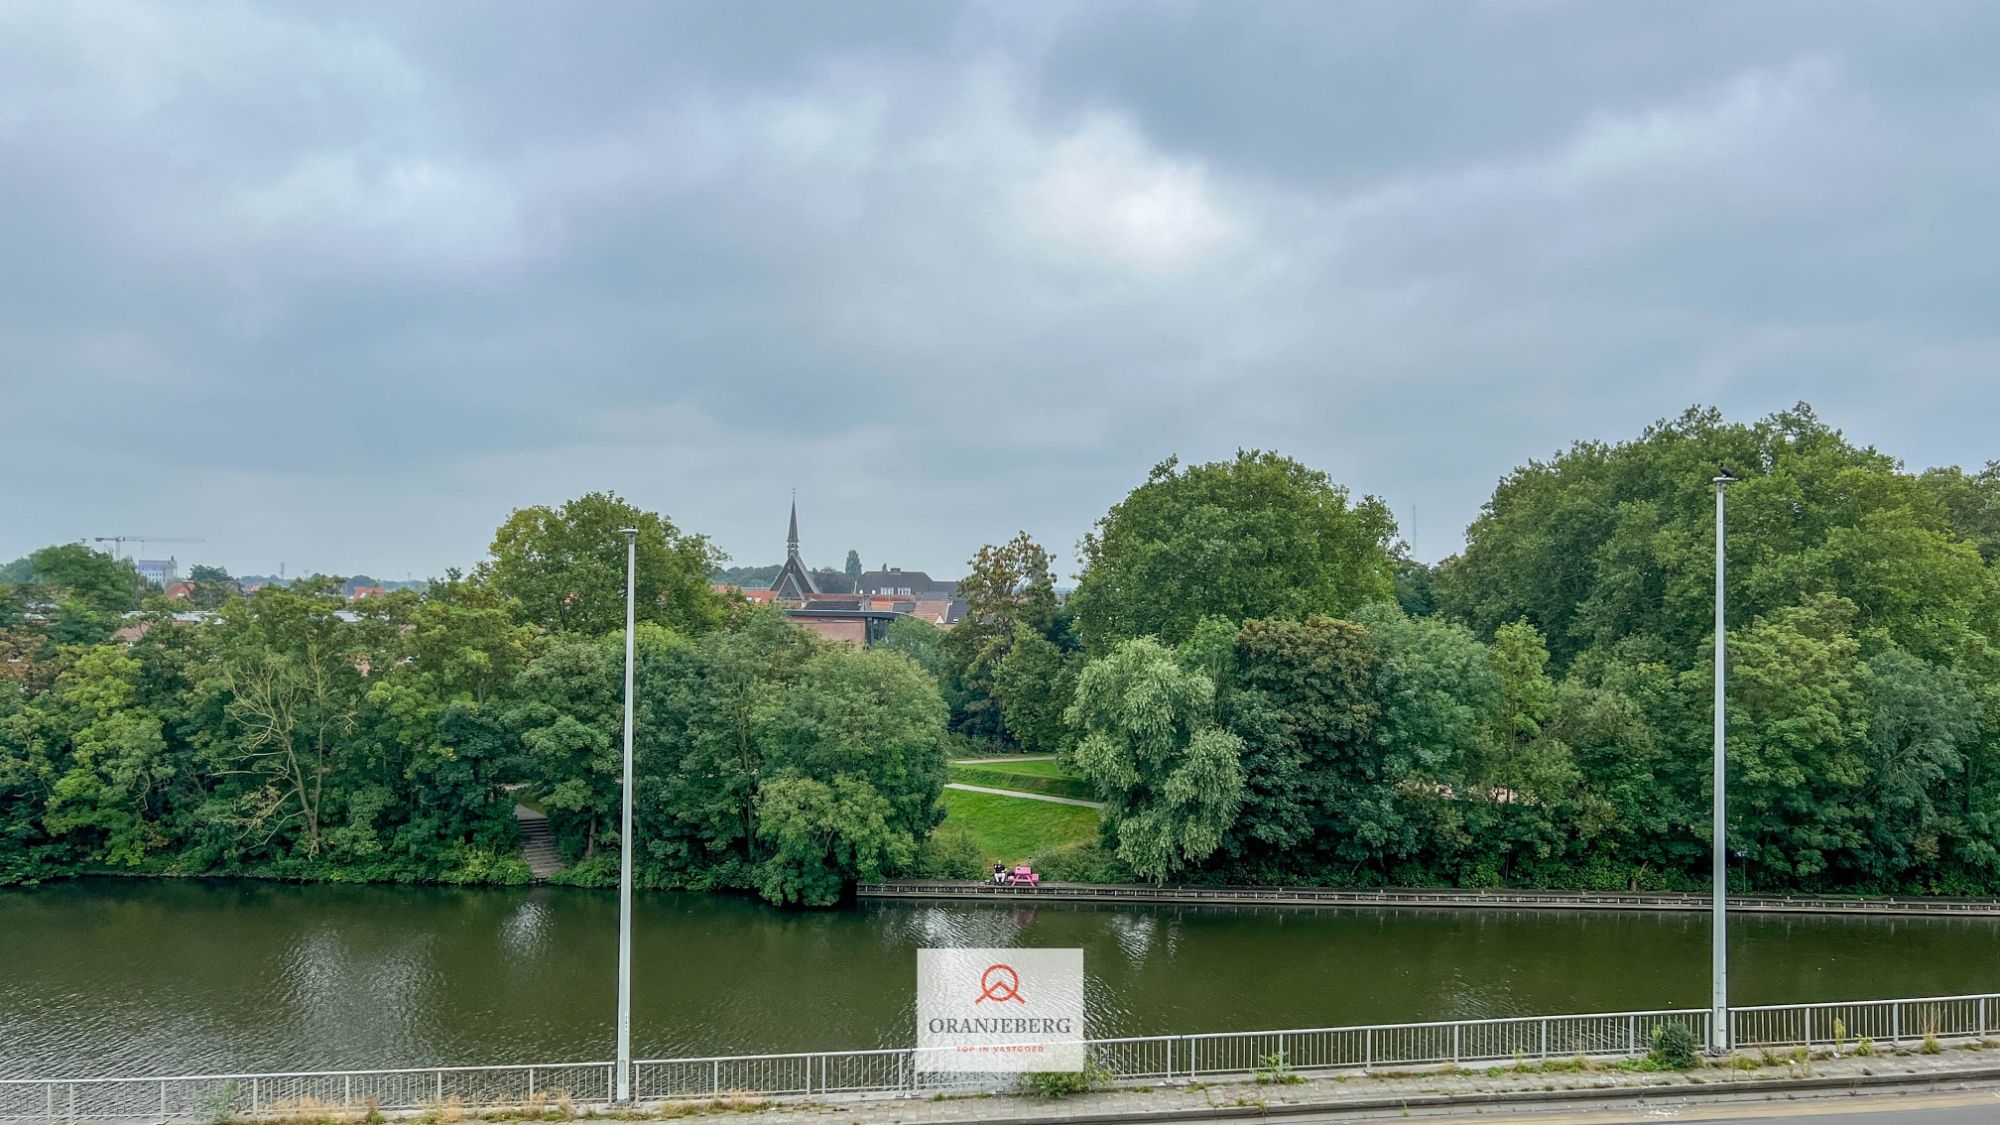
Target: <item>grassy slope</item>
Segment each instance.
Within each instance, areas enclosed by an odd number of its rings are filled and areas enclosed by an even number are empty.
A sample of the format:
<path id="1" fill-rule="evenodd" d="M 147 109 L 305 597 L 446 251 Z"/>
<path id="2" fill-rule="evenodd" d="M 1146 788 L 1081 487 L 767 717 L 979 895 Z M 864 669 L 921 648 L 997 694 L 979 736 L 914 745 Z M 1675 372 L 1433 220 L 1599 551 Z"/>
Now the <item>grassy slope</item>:
<path id="1" fill-rule="evenodd" d="M 1099 810 L 1033 800 L 945 789 L 941 797 L 949 815 L 941 828 L 964 826 L 988 863 L 995 861 L 1011 864 L 1033 861 L 1035 856 L 1064 846 L 1096 840 Z"/>
<path id="2" fill-rule="evenodd" d="M 1054 762 L 1032 762 L 1007 765 L 971 764 L 954 764 L 949 767 L 949 781 L 1072 798 L 1094 799 L 1095 795 L 1082 780 L 1055 770 L 1031 771 L 1025 768 L 1031 766 L 1055 766 Z"/>
<path id="3" fill-rule="evenodd" d="M 964 760 L 959 768 L 986 770 L 1017 774 L 1046 777 L 1074 777 L 1073 773 L 1065 771 L 1057 761 L 1052 759 L 1022 760 L 1017 757 L 1001 756 L 997 757 Z"/>

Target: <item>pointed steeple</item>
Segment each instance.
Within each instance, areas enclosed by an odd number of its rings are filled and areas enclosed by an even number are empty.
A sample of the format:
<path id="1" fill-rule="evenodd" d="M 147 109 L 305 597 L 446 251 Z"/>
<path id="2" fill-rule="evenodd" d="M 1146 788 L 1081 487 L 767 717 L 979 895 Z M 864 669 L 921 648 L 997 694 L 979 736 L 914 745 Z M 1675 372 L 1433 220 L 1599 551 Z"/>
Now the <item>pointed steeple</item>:
<path id="1" fill-rule="evenodd" d="M 796 506 L 796 490 L 793 489 L 787 544 L 787 558 L 771 587 L 781 601 L 795 604 L 818 592 L 814 580 L 801 559 Z"/>

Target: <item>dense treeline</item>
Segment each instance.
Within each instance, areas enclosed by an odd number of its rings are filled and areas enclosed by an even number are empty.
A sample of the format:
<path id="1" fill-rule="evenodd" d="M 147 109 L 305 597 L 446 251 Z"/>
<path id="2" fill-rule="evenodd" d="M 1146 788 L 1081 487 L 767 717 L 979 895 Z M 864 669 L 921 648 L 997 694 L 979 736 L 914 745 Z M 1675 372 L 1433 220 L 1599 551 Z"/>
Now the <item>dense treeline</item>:
<path id="1" fill-rule="evenodd" d="M 541 804 L 558 836 L 572 882 L 600 884 L 615 880 L 621 721 L 624 526 L 640 527 L 636 661 L 639 877 L 644 885 L 755 889 L 776 902 L 828 903 L 854 878 L 924 870 L 944 772 L 944 706 L 934 681 L 901 656 L 828 645 L 790 626 L 779 613 L 713 598 L 704 579 L 715 559 L 706 542 L 610 496 L 590 495 L 559 508 L 518 511 L 496 535 L 492 558 L 474 574 L 348 604 L 330 579 L 224 598 L 205 621 L 176 621 L 164 608 L 134 620 L 123 615 L 139 592 L 130 566 L 76 546 L 47 548 L 15 567 L 0 612 L 9 680 L 0 685 L 0 884 L 88 871 L 248 874 L 282 878 L 472 882 L 524 882 L 514 811 L 517 795 Z M 120 644 L 111 630 L 136 624 L 144 635 Z"/>
<path id="2" fill-rule="evenodd" d="M 145 590 L 129 566 L 80 547 L 48 547 L 0 574 L 0 883 L 100 870 L 376 880 L 521 881 L 513 804 L 531 799 L 549 815 L 573 882 L 602 885 L 616 874 L 625 525 L 639 527 L 637 866 L 644 886 L 752 889 L 777 902 L 829 903 L 854 879 L 893 874 L 967 875 L 979 861 L 957 833 L 937 831 L 948 746 L 1057 753 L 1106 800 L 1102 847 L 1037 859 L 1062 876 L 1641 889 L 1700 887 L 1709 861 L 1714 474 L 1729 466 L 1729 699 L 1732 877 L 1754 889 L 2000 894 L 2000 468 L 1915 472 L 1825 426 L 1804 406 L 1745 426 L 1697 409 L 1621 444 L 1583 443 L 1502 480 L 1456 556 L 1433 568 L 1406 557 L 1385 506 L 1284 457 L 1255 451 L 1206 466 L 1163 462 L 1085 537 L 1075 593 L 1059 597 L 1055 559 L 1025 534 L 978 551 L 961 586 L 970 614 L 952 631 L 905 619 L 867 652 L 824 644 L 767 610 L 712 596 L 705 580 L 722 562 L 705 539 L 604 494 L 512 515 L 475 571 L 349 606 L 329 580 L 239 594 L 217 570 L 196 585 L 210 618 L 179 622 L 155 601 L 138 638 L 112 638 Z"/>
<path id="3" fill-rule="evenodd" d="M 1190 469 L 1164 463 L 1087 537 L 1078 589 L 1053 621 L 998 620 L 997 640 L 942 666 L 956 725 L 1028 749 L 1060 749 L 1107 800 L 1106 847 L 1140 877 L 1612 889 L 1700 887 L 1709 864 L 1714 476 L 1723 464 L 1743 479 L 1729 489 L 1731 878 L 1758 889 L 2000 893 L 2000 466 L 1909 473 L 1886 454 L 1852 445 L 1803 406 L 1746 426 L 1697 409 L 1622 444 L 1585 443 L 1508 476 L 1468 532 L 1465 552 L 1432 569 L 1398 554 L 1386 513 L 1298 464 L 1257 452 Z M 995 673 L 1046 636 L 1059 642 L 1054 672 L 1025 683 Z M 1066 717 L 1052 728 L 1014 723 L 1013 711 Z"/>

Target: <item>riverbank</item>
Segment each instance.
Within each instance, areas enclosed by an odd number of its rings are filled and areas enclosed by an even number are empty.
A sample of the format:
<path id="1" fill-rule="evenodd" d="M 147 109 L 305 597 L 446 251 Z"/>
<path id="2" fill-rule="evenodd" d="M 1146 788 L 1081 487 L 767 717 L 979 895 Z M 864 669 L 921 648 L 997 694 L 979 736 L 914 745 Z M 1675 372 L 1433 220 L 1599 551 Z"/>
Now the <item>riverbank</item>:
<path id="1" fill-rule="evenodd" d="M 1633 894 L 1550 891 L 1393 889 L 1371 890 L 1304 887 L 1244 887 L 1166 886 L 1046 882 L 1030 887 L 999 886 L 988 883 L 910 880 L 859 884 L 856 897 L 866 900 L 895 900 L 1103 902 L 1157 904 L 1287 906 L 1314 908 L 1374 907 L 1697 912 L 1711 910 L 1710 896 L 1697 894 Z M 2000 899 L 1731 895 L 1726 904 L 1732 913 L 1840 915 L 2000 917 Z"/>

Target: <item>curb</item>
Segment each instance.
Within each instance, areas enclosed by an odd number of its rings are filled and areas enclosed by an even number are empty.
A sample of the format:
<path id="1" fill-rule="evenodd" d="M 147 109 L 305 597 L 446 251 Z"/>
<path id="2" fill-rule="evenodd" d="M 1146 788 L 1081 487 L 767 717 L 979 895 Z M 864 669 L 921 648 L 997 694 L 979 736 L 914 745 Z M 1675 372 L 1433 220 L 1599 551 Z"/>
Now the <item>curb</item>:
<path id="1" fill-rule="evenodd" d="M 1266 1106 L 1209 1106 L 1153 1111 L 1123 1111 L 978 1118 L 978 1125 L 1136 1125 L 1150 1122 L 1307 1116 L 1480 1106 L 1502 1108 L 1558 1103 L 1586 1103 L 1631 1100 L 1644 1101 L 1670 1095 L 1676 1100 L 1722 1101 L 1733 1095 L 1797 1093 L 1830 1094 L 1963 1084 L 2000 1083 L 2000 1067 L 1991 1066 L 1974 1069 L 1925 1073 L 1786 1079 L 1761 1079 L 1721 1083 L 1644 1085 L 1482 1093 L 1426 1094 L 1403 1097 L 1387 1096 Z M 907 1119 L 904 1125 L 924 1125 L 931 1120 L 963 1125 L 965 1118 Z"/>

